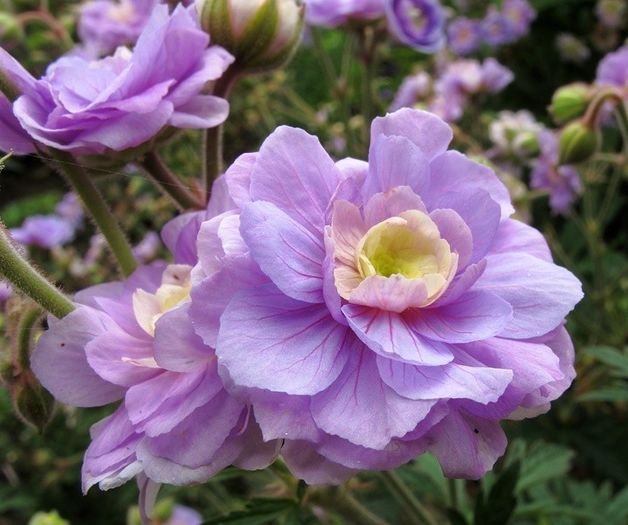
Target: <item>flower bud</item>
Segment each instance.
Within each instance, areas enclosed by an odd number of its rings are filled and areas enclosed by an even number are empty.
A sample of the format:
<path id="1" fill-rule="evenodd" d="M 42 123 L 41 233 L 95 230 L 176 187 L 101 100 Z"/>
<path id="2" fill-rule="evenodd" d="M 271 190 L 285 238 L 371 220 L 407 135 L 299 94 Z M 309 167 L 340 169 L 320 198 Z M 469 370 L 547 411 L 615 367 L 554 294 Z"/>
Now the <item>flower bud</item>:
<path id="1" fill-rule="evenodd" d="M 578 83 L 559 88 L 553 95 L 552 102 L 549 109 L 554 119 L 558 124 L 562 124 L 579 117 L 583 115 L 587 108 L 590 98 L 589 89 L 587 85 Z"/>
<path id="2" fill-rule="evenodd" d="M 20 418 L 27 424 L 32 426 L 41 433 L 52 418 L 55 405 L 54 399 L 39 383 L 30 370 L 21 373 L 11 388 L 11 395 L 15 411 Z"/>
<path id="3" fill-rule="evenodd" d="M 582 162 L 589 159 L 596 151 L 598 147 L 598 136 L 596 130 L 584 124 L 580 121 L 576 121 L 565 127 L 561 134 L 559 144 L 559 164 L 573 164 Z"/>
<path id="4" fill-rule="evenodd" d="M 32 517 L 28 523 L 28 525 L 69 525 L 69 522 L 64 519 L 59 515 L 57 511 L 52 511 L 50 512 L 39 512 L 32 516 Z"/>
<path id="5" fill-rule="evenodd" d="M 535 157 L 540 151 L 540 146 L 537 133 L 526 131 L 516 136 L 513 142 L 513 149 L 520 155 L 526 157 Z"/>
<path id="6" fill-rule="evenodd" d="M 225 48 L 236 58 L 234 67 L 250 72 L 268 70 L 280 67 L 290 59 L 298 44 L 301 36 L 304 16 L 304 7 L 296 0 L 195 0 L 202 27 L 210 35 L 212 42 Z"/>
<path id="7" fill-rule="evenodd" d="M 20 39 L 23 35 L 21 27 L 17 19 L 13 14 L 6 12 L 2 12 L 0 15 L 0 37 L 7 40 L 12 39 Z"/>

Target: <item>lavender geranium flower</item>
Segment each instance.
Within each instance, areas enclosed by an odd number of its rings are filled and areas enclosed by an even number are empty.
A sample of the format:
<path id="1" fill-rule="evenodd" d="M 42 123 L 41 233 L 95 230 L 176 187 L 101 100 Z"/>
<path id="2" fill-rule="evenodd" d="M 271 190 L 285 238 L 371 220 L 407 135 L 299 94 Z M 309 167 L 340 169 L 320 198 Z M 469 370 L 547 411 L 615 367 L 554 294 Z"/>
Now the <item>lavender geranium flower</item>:
<path id="1" fill-rule="evenodd" d="M 386 3 L 386 11 L 389 29 L 400 41 L 413 48 L 425 52 L 433 52 L 441 48 L 445 41 L 444 25 L 445 19 L 444 11 L 438 0 L 391 0 Z"/>
<path id="2" fill-rule="evenodd" d="M 621 88 L 628 88 L 628 44 L 615 51 L 608 54 L 602 59 L 598 66 L 596 78 L 596 83 L 614 86 Z"/>
<path id="3" fill-rule="evenodd" d="M 448 44 L 452 51 L 461 55 L 466 55 L 472 53 L 478 49 L 482 39 L 482 35 L 480 25 L 477 21 L 464 17 L 458 17 L 451 22 L 447 28 L 447 32 Z"/>
<path id="4" fill-rule="evenodd" d="M 512 35 L 514 39 L 523 37 L 528 33 L 530 25 L 536 16 L 536 12 L 527 0 L 505 0 L 502 6 L 501 12 L 504 17 L 509 23 Z"/>
<path id="5" fill-rule="evenodd" d="M 540 133 L 539 139 L 541 150 L 541 156 L 534 162 L 531 177 L 530 184 L 533 189 L 549 191 L 549 204 L 554 213 L 565 214 L 569 209 L 575 198 L 582 191 L 582 184 L 576 169 L 571 166 L 558 166 L 559 154 L 559 142 L 557 136 L 548 129 Z"/>
<path id="6" fill-rule="evenodd" d="M 544 412 L 573 380 L 573 348 L 563 325 L 565 316 L 582 297 L 580 284 L 570 272 L 553 264 L 546 242 L 538 231 L 509 217 L 513 211 L 508 192 L 490 169 L 446 148 L 453 137 L 450 127 L 430 113 L 404 109 L 373 122 L 368 163 L 350 159 L 334 163 L 315 138 L 298 129 L 280 127 L 264 143 L 259 153 L 241 157 L 225 176 L 230 194 L 239 209 L 203 224 L 198 239 L 199 256 L 190 312 L 196 331 L 210 347 L 215 343 L 220 372 L 230 389 L 249 398 L 265 439 L 289 439 L 281 452 L 292 472 L 308 481 L 340 482 L 359 469 L 392 469 L 425 451 L 434 452 L 448 476 L 479 478 L 504 451 L 507 442 L 499 424 L 502 419 L 527 417 Z"/>
<path id="7" fill-rule="evenodd" d="M 76 228 L 74 224 L 66 219 L 55 215 L 36 215 L 27 218 L 20 227 L 11 229 L 11 234 L 14 240 L 26 246 L 30 246 L 48 249 L 61 246 L 73 240 Z"/>
<path id="8" fill-rule="evenodd" d="M 79 199 L 75 193 L 70 192 L 70 193 L 65 194 L 61 201 L 57 205 L 54 212 L 60 217 L 66 220 L 77 227 L 84 221 L 84 211 Z"/>
<path id="9" fill-rule="evenodd" d="M 23 83 L 22 96 L 13 103 L 13 111 L 22 126 L 36 142 L 59 149 L 71 151 L 77 154 L 102 154 L 108 150 L 121 151 L 141 145 L 152 139 L 166 126 L 178 128 L 207 128 L 223 123 L 228 113 L 228 104 L 224 99 L 201 94 L 206 83 L 220 77 L 232 60 L 232 56 L 218 46 L 208 47 L 209 37 L 200 29 L 192 8 L 186 9 L 179 5 L 170 16 L 167 6 L 154 7 L 150 20 L 141 35 L 133 52 L 121 47 L 114 55 L 98 61 L 89 61 L 79 57 L 65 57 L 52 64 L 43 78 L 37 81 L 31 78 Z"/>
<path id="10" fill-rule="evenodd" d="M 32 369 L 43 384 L 60 401 L 74 406 L 91 407 L 123 400 L 115 412 L 91 428 L 92 441 L 85 455 L 82 473 L 84 492 L 96 483 L 105 490 L 119 485 L 136 476 L 140 476 L 140 484 L 145 488 L 155 483 L 185 484 L 204 481 L 232 463 L 246 469 L 263 468 L 274 459 L 278 447 L 275 442 L 263 443 L 257 426 L 246 404 L 233 398 L 225 391 L 218 375 L 215 353 L 195 335 L 188 313 L 191 278 L 190 254 L 194 252 L 195 235 L 188 235 L 212 210 L 185 216 L 167 227 L 166 245 L 174 248 L 174 264 L 158 263 L 140 267 L 127 281 L 94 286 L 75 295 L 76 310 L 61 320 L 49 319 L 50 328 L 41 338 L 32 357 Z"/>
<path id="11" fill-rule="evenodd" d="M 432 81 L 430 75 L 423 71 L 407 77 L 402 83 L 390 107 L 390 111 L 395 111 L 404 107 L 412 107 L 420 100 L 427 96 L 431 88 Z"/>
<path id="12" fill-rule="evenodd" d="M 481 29 L 484 41 L 493 46 L 499 46 L 513 41 L 514 37 L 513 29 L 510 22 L 506 16 L 495 8 L 490 7 L 481 23 Z"/>
<path id="13" fill-rule="evenodd" d="M 108 54 L 120 46 L 134 45 L 149 19 L 153 9 L 159 4 L 159 0 L 92 0 L 81 7 L 78 24 L 78 34 L 88 53 L 94 56 L 99 56 Z"/>
<path id="14" fill-rule="evenodd" d="M 351 20 L 368 20 L 383 16 L 385 11 L 384 0 L 345 0 L 340 2 L 336 0 L 303 0 L 306 7 L 305 15 L 307 23 L 314 26 L 332 27 L 336 27 L 345 23 Z"/>

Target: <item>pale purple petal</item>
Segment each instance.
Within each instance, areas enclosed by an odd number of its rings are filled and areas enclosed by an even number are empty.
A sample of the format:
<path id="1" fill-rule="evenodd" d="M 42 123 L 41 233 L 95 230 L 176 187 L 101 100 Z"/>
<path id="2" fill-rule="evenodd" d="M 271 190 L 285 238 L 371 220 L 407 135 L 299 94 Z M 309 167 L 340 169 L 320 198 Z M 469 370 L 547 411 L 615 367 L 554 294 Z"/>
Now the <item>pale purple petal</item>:
<path id="1" fill-rule="evenodd" d="M 490 249 L 490 253 L 516 253 L 523 252 L 534 256 L 546 262 L 552 262 L 552 256 L 547 242 L 541 233 L 534 228 L 520 221 L 512 219 L 508 219 L 500 224 Z"/>
<path id="2" fill-rule="evenodd" d="M 289 469 L 296 478 L 304 480 L 308 485 L 338 485 L 346 481 L 357 474 L 357 470 L 347 468 L 337 463 L 327 460 L 317 452 L 313 446 L 309 442 L 293 441 L 287 441 L 282 448 L 281 454 Z"/>
<path id="3" fill-rule="evenodd" d="M 332 319 L 324 305 L 313 305 L 294 300 L 284 295 L 271 284 L 252 289 L 243 290 L 234 297 L 223 314 L 216 352 L 221 365 L 227 368 L 233 381 L 241 386 L 258 388 L 298 395 L 304 394 L 311 395 L 324 390 L 338 377 L 348 357 L 347 347 L 350 343 L 346 328 L 338 324 Z"/>

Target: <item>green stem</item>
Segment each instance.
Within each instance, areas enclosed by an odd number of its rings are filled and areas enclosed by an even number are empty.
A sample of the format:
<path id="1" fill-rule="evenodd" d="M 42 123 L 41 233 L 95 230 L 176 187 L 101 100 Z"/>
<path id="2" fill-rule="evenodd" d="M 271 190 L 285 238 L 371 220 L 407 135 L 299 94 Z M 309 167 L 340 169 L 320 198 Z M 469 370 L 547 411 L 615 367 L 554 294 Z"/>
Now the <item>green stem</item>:
<path id="1" fill-rule="evenodd" d="M 30 361 L 31 345 L 33 338 L 33 329 L 35 325 L 41 318 L 43 313 L 41 308 L 36 306 L 27 309 L 25 313 L 21 316 L 17 332 L 17 365 L 19 370 L 28 370 L 30 367 Z"/>
<path id="2" fill-rule="evenodd" d="M 204 147 L 203 151 L 204 159 L 204 170 L 205 192 L 206 202 L 209 202 L 212 186 L 217 177 L 223 173 L 224 167 L 224 124 L 205 130 L 204 137 Z M 229 69 L 216 83 L 212 95 L 227 99 L 239 77 L 238 73 Z"/>
<path id="3" fill-rule="evenodd" d="M 350 523 L 356 523 L 360 525 L 389 525 L 386 521 L 376 515 L 372 512 L 356 499 L 344 488 L 327 488 L 325 489 L 310 489 L 306 496 L 306 502 L 328 509 L 342 516 Z"/>
<path id="4" fill-rule="evenodd" d="M 449 478 L 448 483 L 450 499 L 450 504 L 452 508 L 457 510 L 459 507 L 459 500 L 458 493 L 457 480 L 453 478 Z"/>
<path id="5" fill-rule="evenodd" d="M 381 476 L 385 485 L 392 494 L 412 512 L 412 515 L 415 519 L 414 523 L 422 525 L 424 524 L 431 525 L 439 525 L 429 512 L 414 495 L 397 474 L 393 471 L 382 471 Z"/>
<path id="6" fill-rule="evenodd" d="M 130 245 L 113 214 L 90 176 L 81 166 L 76 163 L 70 154 L 59 151 L 53 151 L 52 155 L 55 161 L 55 165 L 68 180 L 91 215 L 95 223 L 107 241 L 124 275 L 129 276 L 137 268 L 137 262 L 134 256 Z"/>
<path id="7" fill-rule="evenodd" d="M 332 60 L 324 45 L 320 30 L 312 27 L 311 32 L 312 40 L 315 52 L 321 64 L 325 78 L 327 82 L 329 89 L 333 91 L 337 81 L 337 77 Z"/>
<path id="8" fill-rule="evenodd" d="M 17 289 L 32 299 L 43 308 L 59 319 L 74 311 L 74 306 L 68 298 L 33 268 L 17 251 L 4 226 L 0 222 L 0 273 Z"/>
<path id="9" fill-rule="evenodd" d="M 204 204 L 186 188 L 180 179 L 173 173 L 170 170 L 158 153 L 153 151 L 146 154 L 140 163 L 141 166 L 161 190 L 170 197 L 182 210 L 197 209 L 204 209 Z"/>

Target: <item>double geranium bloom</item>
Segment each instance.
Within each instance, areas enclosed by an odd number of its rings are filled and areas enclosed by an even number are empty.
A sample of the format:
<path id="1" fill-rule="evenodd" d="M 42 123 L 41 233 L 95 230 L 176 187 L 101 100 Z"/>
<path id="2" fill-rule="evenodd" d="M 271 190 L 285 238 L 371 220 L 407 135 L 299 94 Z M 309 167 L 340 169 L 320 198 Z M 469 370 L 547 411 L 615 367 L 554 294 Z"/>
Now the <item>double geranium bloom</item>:
<path id="1" fill-rule="evenodd" d="M 155 483 L 186 484 L 204 481 L 232 463 L 246 469 L 263 468 L 274 460 L 280 444 L 272 441 L 264 443 L 248 407 L 227 393 L 218 374 L 215 352 L 195 334 L 188 314 L 192 266 L 196 261 L 195 240 L 201 221 L 220 210 L 219 187 L 216 196 L 208 211 L 183 215 L 167 225 L 163 232 L 164 240 L 174 255 L 174 264 L 157 263 L 139 268 L 127 281 L 99 285 L 78 293 L 75 298 L 77 309 L 61 320 L 50 318 L 50 328 L 40 339 L 32 359 L 33 370 L 44 386 L 59 400 L 72 406 L 91 407 L 122 400 L 115 413 L 92 427 L 92 441 L 85 455 L 83 467 L 83 487 L 86 492 L 94 483 L 105 489 L 115 487 L 136 476 Z"/>
<path id="2" fill-rule="evenodd" d="M 209 37 L 199 26 L 194 9 L 178 6 L 171 15 L 166 5 L 160 5 L 155 8 L 133 51 L 122 47 L 112 56 L 96 61 L 71 56 L 63 57 L 51 65 L 43 78 L 36 80 L 0 48 L 0 74 L 6 76 L 22 94 L 12 105 L 0 94 L 0 131 L 8 130 L 0 135 L 0 150 L 16 149 L 17 153 L 31 153 L 35 148 L 32 142 L 83 155 L 101 154 L 109 150 L 122 151 L 141 145 L 152 139 L 165 127 L 202 129 L 219 125 L 226 119 L 229 109 L 227 100 L 202 93 L 207 83 L 220 78 L 234 58 L 221 47 L 209 46 Z"/>
<path id="3" fill-rule="evenodd" d="M 582 297 L 580 284 L 570 272 L 553 264 L 547 245 L 538 231 L 509 217 L 513 211 L 508 192 L 491 170 L 447 148 L 452 138 L 451 128 L 432 114 L 406 109 L 373 121 L 369 163 L 348 159 L 335 163 L 322 148 L 317 139 L 298 129 L 281 127 L 268 138 L 258 154 L 242 156 L 226 174 L 227 188 L 238 207 L 204 224 L 198 236 L 199 264 L 195 270 L 190 313 L 197 333 L 216 350 L 221 375 L 231 391 L 251 403 L 265 439 L 285 438 L 308 459 L 295 468 L 288 453 L 288 464 L 307 481 L 339 481 L 358 470 L 394 468 L 425 451 L 434 452 L 448 476 L 480 478 L 504 451 L 507 442 L 499 424 L 501 419 L 528 417 L 542 413 L 569 385 L 574 377 L 572 344 L 563 326 L 565 316 Z"/>

